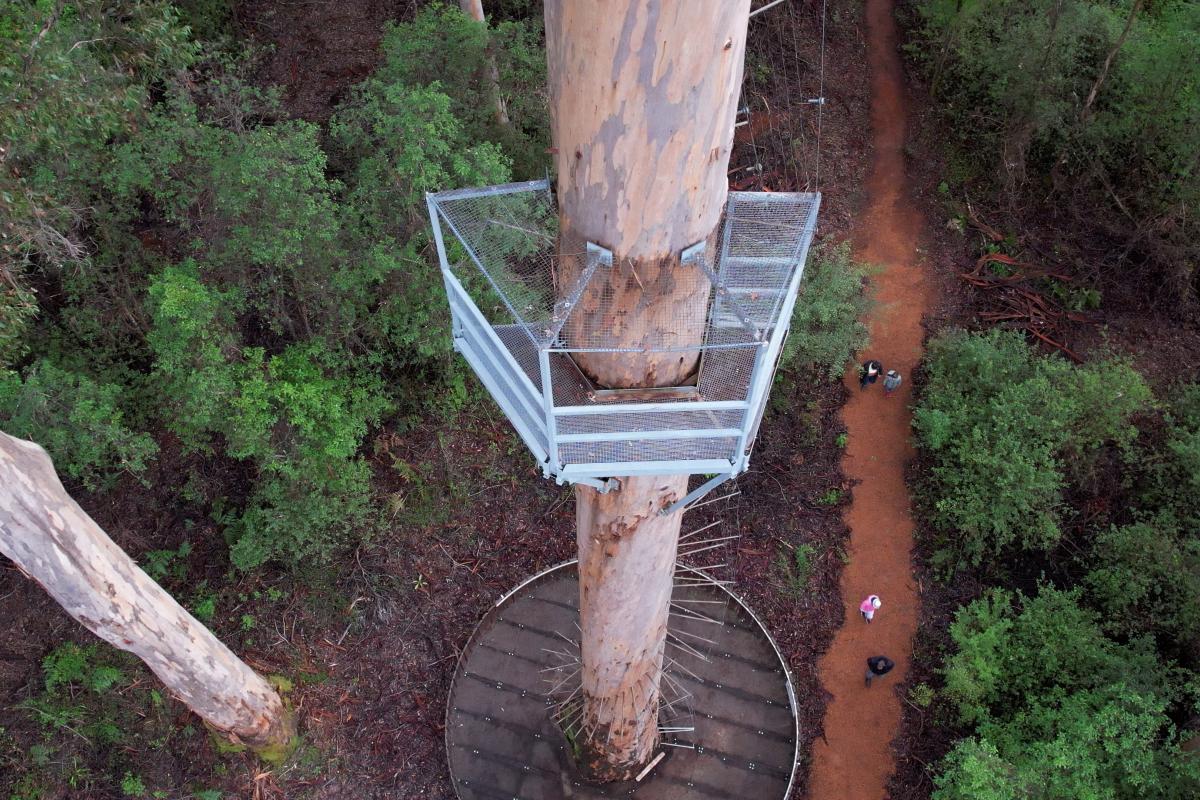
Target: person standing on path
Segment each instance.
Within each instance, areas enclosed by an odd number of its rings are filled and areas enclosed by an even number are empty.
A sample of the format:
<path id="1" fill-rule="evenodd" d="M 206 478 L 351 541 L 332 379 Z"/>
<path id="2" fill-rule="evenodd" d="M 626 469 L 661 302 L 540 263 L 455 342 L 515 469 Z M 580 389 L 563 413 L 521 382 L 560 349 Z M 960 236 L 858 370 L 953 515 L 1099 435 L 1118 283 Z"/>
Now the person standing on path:
<path id="1" fill-rule="evenodd" d="M 903 379 L 899 372 L 893 369 L 887 371 L 884 380 L 884 388 L 885 396 L 890 396 L 901 384 Z"/>
<path id="2" fill-rule="evenodd" d="M 867 658 L 867 669 L 865 675 L 865 684 L 868 689 L 874 678 L 884 676 L 892 670 L 894 666 L 894 662 L 885 656 L 881 655 Z"/>
<path id="3" fill-rule="evenodd" d="M 882 363 L 874 358 L 863 363 L 860 368 L 860 389 L 866 389 L 868 384 L 874 384 L 882 371 L 883 367 Z"/>
<path id="4" fill-rule="evenodd" d="M 881 605 L 881 599 L 876 595 L 872 594 L 865 599 L 860 604 L 860 612 L 865 620 L 868 624 L 872 622 L 875 611 L 879 609 Z"/>

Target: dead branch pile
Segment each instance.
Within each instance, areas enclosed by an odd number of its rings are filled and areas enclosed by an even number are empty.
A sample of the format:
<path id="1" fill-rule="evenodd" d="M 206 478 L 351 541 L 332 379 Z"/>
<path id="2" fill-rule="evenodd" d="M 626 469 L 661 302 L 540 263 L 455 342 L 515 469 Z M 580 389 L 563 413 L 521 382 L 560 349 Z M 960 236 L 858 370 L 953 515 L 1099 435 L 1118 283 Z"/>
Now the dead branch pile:
<path id="1" fill-rule="evenodd" d="M 1003 327 L 1022 330 L 1043 343 L 1060 351 L 1078 363 L 1083 360 L 1066 344 L 1069 323 L 1090 321 L 1087 314 L 1066 309 L 1056 300 L 1046 295 L 1037 284 L 1047 278 L 1067 284 L 1072 283 L 1072 276 L 1040 268 L 1002 253 L 985 253 L 976 262 L 972 270 L 961 273 L 962 279 L 979 290 L 978 299 L 983 308 L 978 314 L 981 320 Z M 991 241 L 998 242 L 1004 239 L 995 229 L 979 220 L 973 210 L 969 208 L 971 222 Z M 1004 265 L 1000 271 L 993 268 L 995 264 Z"/>

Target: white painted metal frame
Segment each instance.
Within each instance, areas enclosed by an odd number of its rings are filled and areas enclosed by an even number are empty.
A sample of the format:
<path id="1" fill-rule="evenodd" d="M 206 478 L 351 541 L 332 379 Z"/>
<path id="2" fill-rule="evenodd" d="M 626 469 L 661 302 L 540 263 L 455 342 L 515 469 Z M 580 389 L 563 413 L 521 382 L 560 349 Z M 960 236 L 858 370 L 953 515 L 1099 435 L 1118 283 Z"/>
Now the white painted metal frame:
<path id="1" fill-rule="evenodd" d="M 438 258 L 450 306 L 454 348 L 463 355 L 539 463 L 544 474 L 562 483 L 584 483 L 607 491 L 613 476 L 700 474 L 711 478 L 666 512 L 688 504 L 721 482 L 746 470 L 795 303 L 820 204 L 820 194 L 756 193 L 730 192 L 730 208 L 740 201 L 805 204 L 810 207 L 804 227 L 796 232 L 796 247 L 789 262 L 792 273 L 785 292 L 774 310 L 770 336 L 759 342 L 745 397 L 739 400 L 570 405 L 555 405 L 551 357 L 564 351 L 552 341 L 537 348 L 537 386 L 479 309 L 464 286 L 450 268 L 441 225 L 450 222 L 439 209 L 439 202 L 529 191 L 548 191 L 547 180 L 427 194 L 427 204 Z M 611 462 L 564 461 L 561 444 L 635 442 L 641 451 L 652 453 L 659 442 L 665 455 L 670 453 L 671 443 L 683 440 L 724 440 L 734 442 L 720 457 L 689 459 L 669 458 Z M 644 421 L 647 414 L 668 421 L 661 428 L 617 430 L 592 433 L 560 433 L 560 421 L 581 415 L 608 417 L 616 428 L 626 419 Z M 681 428 L 669 426 L 672 415 L 700 411 L 741 412 L 738 427 Z M 470 246 L 449 226 L 481 273 L 492 278 Z M 719 265 L 728 253 L 729 240 L 726 234 L 717 261 Z M 697 259 L 703 244 L 691 247 L 682 255 Z M 607 251 L 589 242 L 590 250 Z M 491 282 L 503 299 L 502 288 Z"/>

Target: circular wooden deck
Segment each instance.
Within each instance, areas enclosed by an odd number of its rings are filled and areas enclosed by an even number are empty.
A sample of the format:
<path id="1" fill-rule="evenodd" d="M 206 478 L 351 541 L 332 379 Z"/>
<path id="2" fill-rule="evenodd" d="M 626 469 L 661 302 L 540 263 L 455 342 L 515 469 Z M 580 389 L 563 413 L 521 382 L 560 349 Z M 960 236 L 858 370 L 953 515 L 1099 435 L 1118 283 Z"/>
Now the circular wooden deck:
<path id="1" fill-rule="evenodd" d="M 747 607 L 719 584 L 699 581 L 689 572 L 686 586 L 675 588 L 660 718 L 664 757 L 641 781 L 597 786 L 582 782 L 571 765 L 570 746 L 553 718 L 579 681 L 572 674 L 578 653 L 578 585 L 574 561 L 547 570 L 506 595 L 489 611 L 469 641 L 456 670 L 448 702 L 446 732 L 450 773 L 460 800 L 548 800 L 634 797 L 640 800 L 745 800 L 782 800 L 789 793 L 795 765 L 798 734 L 790 678 L 772 639 Z"/>

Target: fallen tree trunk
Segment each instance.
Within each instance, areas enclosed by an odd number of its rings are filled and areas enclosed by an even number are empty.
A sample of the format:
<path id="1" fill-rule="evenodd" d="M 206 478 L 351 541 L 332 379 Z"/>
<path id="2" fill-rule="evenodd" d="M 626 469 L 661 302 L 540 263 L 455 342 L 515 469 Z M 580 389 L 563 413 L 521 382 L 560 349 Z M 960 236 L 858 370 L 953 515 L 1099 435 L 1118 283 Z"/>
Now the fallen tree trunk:
<path id="1" fill-rule="evenodd" d="M 74 619 L 108 642 L 139 657 L 181 701 L 213 727 L 258 750 L 273 753 L 286 749 L 295 737 L 295 723 L 275 689 L 236 656 L 131 560 L 65 491 L 45 450 L 35 444 L 0 433 L 0 551 L 43 587 Z"/>

